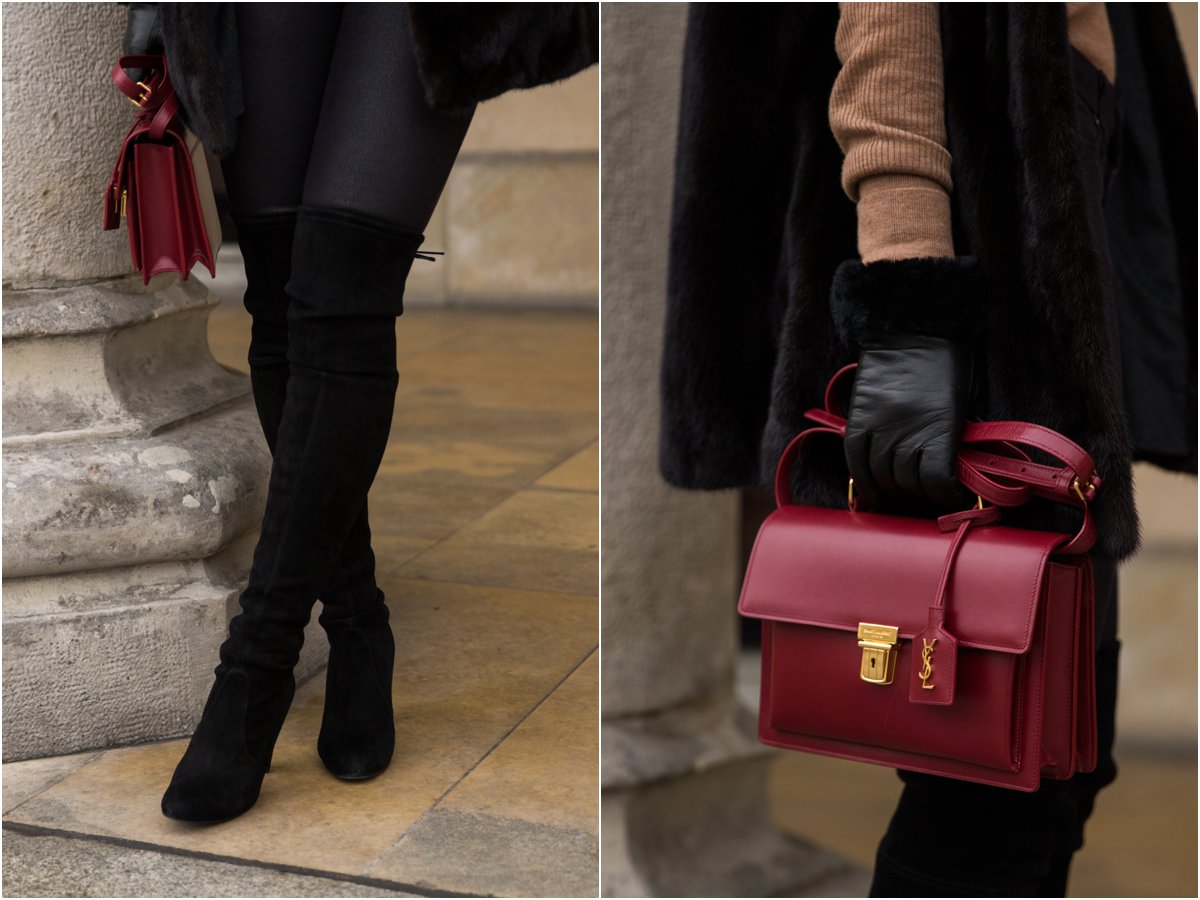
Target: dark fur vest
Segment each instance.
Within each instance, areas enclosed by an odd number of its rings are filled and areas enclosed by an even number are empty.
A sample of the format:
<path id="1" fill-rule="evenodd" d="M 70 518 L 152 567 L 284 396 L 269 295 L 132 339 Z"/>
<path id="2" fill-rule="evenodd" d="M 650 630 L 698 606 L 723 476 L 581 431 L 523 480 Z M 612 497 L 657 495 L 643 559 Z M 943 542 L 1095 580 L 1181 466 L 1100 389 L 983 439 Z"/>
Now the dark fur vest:
<path id="1" fill-rule="evenodd" d="M 598 3 L 420 3 L 408 4 L 415 51 L 426 98 L 433 108 L 450 114 L 466 112 L 476 104 L 512 89 L 533 87 L 565 78 L 598 61 Z M 185 120 L 210 151 L 222 158 L 231 153 L 237 137 L 237 120 L 243 110 L 241 75 L 234 3 L 162 3 L 163 46 Z"/>
<path id="2" fill-rule="evenodd" d="M 987 397 L 980 419 L 1029 421 L 1055 428 L 1089 449 L 1105 482 L 1094 507 L 1100 531 L 1097 552 L 1119 560 L 1139 544 L 1125 406 L 1140 399 L 1122 395 L 1092 243 L 1107 239 L 1116 269 L 1117 305 L 1145 320 L 1138 336 L 1167 335 L 1177 350 L 1165 360 L 1162 386 L 1192 440 L 1182 455 L 1139 454 L 1169 468 L 1195 471 L 1196 375 L 1196 110 L 1166 4 L 1110 4 L 1117 46 L 1119 102 L 1126 108 L 1123 161 L 1108 192 L 1109 235 L 1092 235 L 1087 219 L 1074 117 L 1073 80 L 1063 4 L 941 4 L 947 124 L 953 163 L 953 223 L 956 251 L 976 258 L 981 279 L 957 285 L 932 281 L 903 297 L 898 284 L 865 284 L 831 304 L 831 289 L 838 264 L 857 257 L 855 210 L 840 188 L 842 155 L 828 127 L 828 100 L 839 66 L 834 50 L 837 4 L 693 4 L 684 61 L 664 351 L 661 468 L 667 481 L 682 487 L 714 489 L 766 483 L 787 441 L 805 426 L 804 411 L 821 405 L 824 384 L 837 369 L 856 358 L 855 330 L 940 332 L 971 341 L 986 361 Z M 845 505 L 847 474 L 840 444 L 815 440 L 799 467 L 795 490 L 806 503 Z M 1077 511 L 1040 504 L 1005 516 L 1011 523 L 1068 531 L 1077 523 Z M 1130 223 L 1152 223 L 1153 239 L 1143 239 Z"/>

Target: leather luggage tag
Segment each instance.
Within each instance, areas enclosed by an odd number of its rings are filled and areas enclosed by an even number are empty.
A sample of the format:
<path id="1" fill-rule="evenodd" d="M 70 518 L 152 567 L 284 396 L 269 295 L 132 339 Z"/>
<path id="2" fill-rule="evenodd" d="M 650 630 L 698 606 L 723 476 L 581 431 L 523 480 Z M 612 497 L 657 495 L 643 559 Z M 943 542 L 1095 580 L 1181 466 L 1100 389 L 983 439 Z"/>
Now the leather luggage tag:
<path id="1" fill-rule="evenodd" d="M 927 628 L 915 636 L 912 645 L 912 661 L 909 698 L 910 702 L 934 705 L 949 705 L 953 703 L 958 641 L 944 627 L 945 607 L 930 607 Z"/>

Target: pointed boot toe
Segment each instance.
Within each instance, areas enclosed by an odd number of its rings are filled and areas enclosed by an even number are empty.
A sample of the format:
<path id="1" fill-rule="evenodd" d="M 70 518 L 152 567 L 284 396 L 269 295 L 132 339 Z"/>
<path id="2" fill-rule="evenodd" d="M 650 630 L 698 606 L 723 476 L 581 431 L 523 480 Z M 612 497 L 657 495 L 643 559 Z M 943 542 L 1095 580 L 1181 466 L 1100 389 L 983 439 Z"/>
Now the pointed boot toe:
<path id="1" fill-rule="evenodd" d="M 226 771 L 189 769 L 182 772 L 178 771 L 163 796 L 160 806 L 165 817 L 179 821 L 198 823 L 219 823 L 239 816 L 253 807 L 257 800 L 265 772 L 246 771 L 240 778 L 231 779 Z"/>
<path id="2" fill-rule="evenodd" d="M 217 676 L 200 722 L 162 798 L 161 807 L 164 816 L 175 820 L 198 823 L 220 822 L 239 816 L 251 808 L 258 799 L 263 779 L 269 769 L 273 746 L 294 693 L 294 682 L 290 678 L 272 694 L 252 702 L 250 678 L 244 670 L 232 669 Z"/>
<path id="3" fill-rule="evenodd" d="M 346 780 L 362 780 L 379 774 L 387 768 L 394 752 L 395 738 L 391 692 L 391 683 L 394 658 L 394 640 L 385 616 L 383 622 L 371 625 L 326 623 L 331 645 L 326 681 L 325 707 L 318 743 L 318 754 L 326 767 L 336 777 Z"/>
<path id="4" fill-rule="evenodd" d="M 323 763 L 329 772 L 339 779 L 350 781 L 370 779 L 382 773 L 389 766 L 394 750 L 394 732 L 386 735 L 377 732 L 342 744 L 335 742 L 318 743 L 318 751 Z"/>

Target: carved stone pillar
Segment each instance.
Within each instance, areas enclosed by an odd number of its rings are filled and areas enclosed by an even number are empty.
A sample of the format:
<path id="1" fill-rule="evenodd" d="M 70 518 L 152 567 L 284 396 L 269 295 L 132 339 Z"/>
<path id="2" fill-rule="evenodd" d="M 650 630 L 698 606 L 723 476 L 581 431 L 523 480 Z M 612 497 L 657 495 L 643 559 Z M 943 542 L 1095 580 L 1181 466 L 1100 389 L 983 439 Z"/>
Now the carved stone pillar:
<path id="1" fill-rule="evenodd" d="M 18 4 L 7 6 L 2 26 L 5 67 L 3 365 L 4 757 L 6 761 L 187 734 L 198 720 L 228 618 L 235 611 L 265 500 L 270 458 L 256 418 L 247 377 L 218 365 L 207 348 L 207 319 L 217 301 L 200 277 L 157 276 L 146 289 L 131 272 L 126 232 L 101 232 L 101 200 L 118 143 L 130 121 L 131 107 L 109 82 L 108 71 L 119 52 L 126 11 L 115 4 Z M 300 676 L 323 663 L 324 640 L 309 640 Z"/>
<path id="2" fill-rule="evenodd" d="M 752 723 L 734 699 L 735 603 L 740 575 L 738 555 L 739 501 L 736 492 L 687 492 L 668 488 L 657 472 L 659 364 L 666 281 L 666 257 L 685 4 L 616 4 L 602 9 L 604 60 L 602 75 L 603 392 L 602 709 L 603 856 L 602 893 L 606 896 L 739 896 L 836 895 L 862 888 L 862 879 L 841 860 L 782 833 L 772 825 L 767 811 L 766 778 L 770 754 L 753 739 Z"/>

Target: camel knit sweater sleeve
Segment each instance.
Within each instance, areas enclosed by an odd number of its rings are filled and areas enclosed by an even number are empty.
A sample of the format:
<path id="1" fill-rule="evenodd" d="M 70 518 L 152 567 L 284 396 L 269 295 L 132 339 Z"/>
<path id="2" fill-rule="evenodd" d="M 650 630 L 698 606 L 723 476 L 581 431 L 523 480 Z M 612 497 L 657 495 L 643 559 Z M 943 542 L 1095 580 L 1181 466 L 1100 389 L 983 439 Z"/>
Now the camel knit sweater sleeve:
<path id="1" fill-rule="evenodd" d="M 953 188 L 943 109 L 943 66 L 937 3 L 851 3 L 839 3 L 841 11 L 835 46 L 842 66 L 831 93 L 829 114 L 832 131 L 846 156 L 841 177 L 846 194 L 857 204 L 859 253 L 863 261 L 954 256 L 949 197 Z M 1115 55 L 1104 3 L 1068 3 L 1067 8 L 1069 41 L 1111 80 L 1115 82 Z"/>

